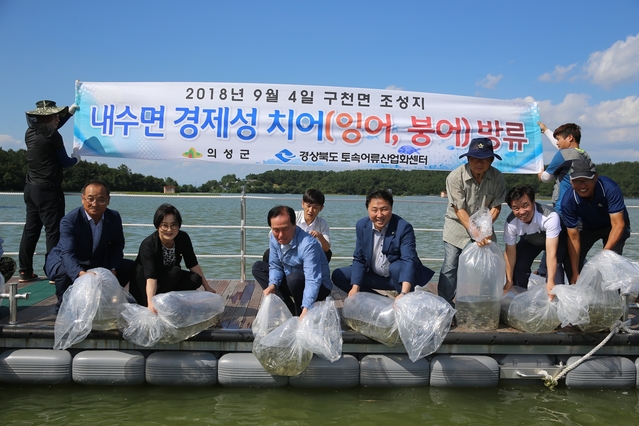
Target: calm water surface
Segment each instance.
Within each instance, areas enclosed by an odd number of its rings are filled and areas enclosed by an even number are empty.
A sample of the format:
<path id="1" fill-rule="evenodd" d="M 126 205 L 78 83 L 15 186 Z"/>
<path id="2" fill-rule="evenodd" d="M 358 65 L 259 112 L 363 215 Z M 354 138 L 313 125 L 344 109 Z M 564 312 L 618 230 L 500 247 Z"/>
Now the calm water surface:
<path id="1" fill-rule="evenodd" d="M 144 425 L 203 424 L 338 425 L 417 424 L 442 425 L 532 425 L 561 424 L 566 425 L 639 424 L 639 394 L 637 390 L 588 390 L 560 389 L 551 391 L 541 385 L 482 389 L 404 388 L 400 389 L 371 389 L 358 387 L 344 390 L 307 390 L 288 387 L 277 389 L 224 388 L 219 386 L 200 388 L 155 387 L 150 385 L 127 387 L 88 387 L 75 384 L 56 386 L 19 386 L 0 383 L 0 424 L 15 425 Z M 240 225 L 240 201 L 238 197 L 213 197 L 189 198 L 181 196 L 127 197 L 113 194 L 110 207 L 119 211 L 125 224 L 151 224 L 154 211 L 162 202 L 171 202 L 181 211 L 186 230 L 190 235 L 207 278 L 240 278 L 240 260 L 236 258 L 205 259 L 202 255 L 239 255 L 240 230 L 234 229 L 190 228 L 191 225 Z M 423 231 L 417 231 L 417 250 L 426 265 L 438 272 L 443 256 L 441 236 L 446 200 L 438 197 L 397 197 L 393 211 Z M 331 227 L 331 239 L 334 258 L 331 262 L 331 269 L 350 264 L 350 260 L 335 257 L 351 257 L 354 247 L 354 223 L 365 214 L 364 197 L 348 196 L 329 196 L 322 214 Z M 256 257 L 247 261 L 246 277 L 251 278 L 250 265 L 268 246 L 266 216 L 269 209 L 280 203 L 300 209 L 301 195 L 292 195 L 269 199 L 257 197 L 247 199 L 247 226 L 259 228 L 247 230 L 247 254 Z M 0 222 L 24 222 L 24 205 L 21 195 L 0 195 Z M 150 226 L 125 226 L 126 252 L 134 257 L 142 240 L 155 229 Z M 22 226 L 0 225 L 0 236 L 5 239 L 4 248 L 6 252 L 18 252 Z M 633 235 L 626 245 L 625 256 L 639 261 L 639 238 Z M 67 211 L 80 205 L 80 195 L 68 195 L 66 199 Z M 501 230 L 509 210 L 506 205 L 495 228 Z M 629 209 L 632 224 L 639 224 L 639 209 Z M 41 273 L 43 256 L 35 256 L 36 273 Z M 639 206 L 639 200 L 626 200 L 627 205 Z M 37 250 L 44 253 L 44 242 L 42 237 Z"/>
<path id="2" fill-rule="evenodd" d="M 163 202 L 174 204 L 180 211 L 183 217 L 183 229 L 191 236 L 206 278 L 227 279 L 240 278 L 240 259 L 227 256 L 240 256 L 240 229 L 201 228 L 196 226 L 240 226 L 240 196 L 213 196 L 201 197 L 169 196 L 148 197 L 138 196 L 122 196 L 112 194 L 110 207 L 119 211 L 125 224 L 138 224 L 147 226 L 125 226 L 126 247 L 125 252 L 133 258 L 137 253 L 140 244 L 144 238 L 154 231 L 152 220 L 156 208 Z M 393 211 L 411 223 L 417 231 L 417 252 L 428 267 L 439 272 L 443 257 L 442 227 L 447 200 L 437 197 L 422 196 L 418 197 L 396 197 Z M 353 196 L 328 196 L 321 214 L 328 222 L 331 228 L 331 240 L 333 255 L 331 269 L 349 265 L 355 244 L 354 222 L 367 214 L 363 197 Z M 251 278 L 250 265 L 261 256 L 268 245 L 267 211 L 272 207 L 279 204 L 289 205 L 297 210 L 301 208 L 301 195 L 277 195 L 269 196 L 256 195 L 247 197 L 247 255 L 252 256 L 247 262 L 246 277 Z M 23 222 L 25 213 L 24 203 L 21 195 L 0 195 L 0 222 Z M 5 239 L 4 250 L 17 253 L 23 226 L 0 225 L 0 236 Z M 639 238 L 633 235 L 626 244 L 624 255 L 634 260 L 639 260 Z M 505 205 L 495 228 L 498 232 L 498 242 L 503 246 L 501 235 L 504 221 L 511 210 Z M 80 194 L 66 196 L 66 211 L 70 210 L 80 205 Z M 631 224 L 639 228 L 639 208 L 629 208 Z M 43 256 L 35 256 L 35 272 L 40 274 L 42 270 Z M 36 251 L 43 254 L 45 248 L 42 236 Z M 629 206 L 639 206 L 639 200 L 630 199 L 625 202 Z M 222 255 L 222 258 L 206 258 L 202 255 Z"/>
<path id="3" fill-rule="evenodd" d="M 375 389 L 358 387 L 345 390 L 311 390 L 288 387 L 273 389 L 225 388 L 218 386 L 199 388 L 155 387 L 148 385 L 129 387 L 103 387 L 74 385 L 32 387 L 0 386 L 0 423 L 10 425 L 304 425 L 463 425 L 630 425 L 639 423 L 639 393 L 635 390 L 586 390 L 562 389 L 551 391 L 542 386 L 477 389 L 419 388 Z"/>

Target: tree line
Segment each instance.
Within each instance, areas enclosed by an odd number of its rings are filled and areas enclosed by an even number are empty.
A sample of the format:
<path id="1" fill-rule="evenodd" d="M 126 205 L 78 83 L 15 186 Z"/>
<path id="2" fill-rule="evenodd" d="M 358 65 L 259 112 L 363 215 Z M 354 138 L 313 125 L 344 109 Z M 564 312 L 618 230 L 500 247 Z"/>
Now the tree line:
<path id="1" fill-rule="evenodd" d="M 234 174 L 225 175 L 219 180 L 210 180 L 198 187 L 191 184 L 181 185 L 171 177 L 161 178 L 134 173 L 124 164 L 116 168 L 94 162 L 82 161 L 78 164 L 64 171 L 63 191 L 68 192 L 79 192 L 84 184 L 90 180 L 99 179 L 107 183 L 113 191 L 128 192 L 163 192 L 164 186 L 175 186 L 176 192 L 203 193 L 240 193 L 243 185 L 247 193 L 283 194 L 288 193 L 299 194 L 310 188 L 317 188 L 328 194 L 365 195 L 376 189 L 391 189 L 394 195 L 438 195 L 445 190 L 446 171 L 403 170 L 389 169 L 336 171 L 294 170 L 275 169 L 258 174 L 249 174 L 243 180 Z M 26 149 L 6 151 L 0 147 L 0 191 L 23 191 L 27 165 Z M 639 173 L 639 162 L 620 162 L 615 164 L 605 163 L 597 164 L 598 173 L 609 177 L 619 184 L 626 198 L 639 198 L 639 182 L 636 178 Z M 530 184 L 540 197 L 551 197 L 553 185 L 539 182 L 536 175 L 505 174 L 506 186 L 510 188 L 517 185 Z"/>

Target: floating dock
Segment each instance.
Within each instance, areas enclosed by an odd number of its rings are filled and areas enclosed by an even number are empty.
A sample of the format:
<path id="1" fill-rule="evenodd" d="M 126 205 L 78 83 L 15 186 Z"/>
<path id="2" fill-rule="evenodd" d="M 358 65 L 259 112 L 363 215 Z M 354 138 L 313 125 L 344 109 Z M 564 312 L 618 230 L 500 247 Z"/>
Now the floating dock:
<path id="1" fill-rule="evenodd" d="M 254 280 L 209 280 L 210 284 L 225 301 L 225 310 L 218 324 L 185 341 L 171 345 L 159 344 L 151 348 L 140 347 L 123 339 L 119 331 L 92 331 L 85 340 L 64 351 L 53 350 L 55 318 L 53 286 L 42 280 L 17 286 L 19 294 L 30 292 L 30 299 L 18 301 L 17 323 L 10 326 L 8 302 L 4 301 L 0 311 L 0 382 L 11 383 L 55 384 L 73 382 L 95 385 L 134 385 L 139 384 L 199 386 L 210 385 L 268 387 L 281 386 L 342 388 L 356 386 L 401 387 L 405 386 L 488 387 L 511 382 L 542 385 L 543 374 L 553 375 L 582 357 L 608 337 L 608 332 L 585 333 L 569 326 L 548 334 L 530 334 L 502 325 L 497 330 L 482 332 L 452 327 L 437 352 L 414 363 L 409 360 L 403 347 L 387 347 L 343 326 L 343 357 L 333 364 L 315 356 L 304 373 L 294 377 L 273 376 L 266 372 L 251 352 L 253 338 L 251 327 L 260 305 L 262 290 Z M 567 374 L 559 385 L 577 388 L 639 388 L 639 334 L 617 333 L 593 355 Z M 346 294 L 335 288 L 332 294 L 340 313 Z M 639 330 L 639 311 L 630 309 L 631 329 Z M 435 293 L 435 282 L 426 287 Z"/>

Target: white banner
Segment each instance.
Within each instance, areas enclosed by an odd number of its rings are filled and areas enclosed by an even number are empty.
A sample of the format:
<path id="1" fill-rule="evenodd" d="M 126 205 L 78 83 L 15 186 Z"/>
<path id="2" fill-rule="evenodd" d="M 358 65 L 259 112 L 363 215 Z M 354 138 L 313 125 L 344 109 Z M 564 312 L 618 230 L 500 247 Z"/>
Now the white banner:
<path id="1" fill-rule="evenodd" d="M 206 161 L 240 164 L 261 164 L 291 166 L 323 166 L 329 168 L 390 168 L 436 170 L 451 170 L 467 161 L 458 157 L 465 152 L 472 137 L 489 137 L 502 160 L 492 164 L 503 172 L 520 173 L 537 173 L 544 167 L 541 134 L 537 125 L 539 114 L 536 103 L 391 90 L 295 85 L 239 83 L 115 83 L 77 81 L 76 86 L 76 103 L 81 107 L 75 114 L 74 145 L 80 147 L 81 155 L 146 159 Z"/>

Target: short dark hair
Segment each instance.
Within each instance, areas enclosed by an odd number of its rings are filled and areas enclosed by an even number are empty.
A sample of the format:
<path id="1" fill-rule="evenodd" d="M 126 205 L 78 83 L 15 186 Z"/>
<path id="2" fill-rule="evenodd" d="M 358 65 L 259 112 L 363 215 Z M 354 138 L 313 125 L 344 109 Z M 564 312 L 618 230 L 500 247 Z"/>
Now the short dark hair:
<path id="1" fill-rule="evenodd" d="M 366 202 L 365 203 L 367 209 L 369 205 L 369 204 L 372 199 L 382 199 L 388 202 L 392 209 L 393 203 L 393 198 L 391 193 L 387 191 L 383 190 L 377 190 L 368 194 L 366 198 Z"/>
<path id="2" fill-rule="evenodd" d="M 311 204 L 315 204 L 323 206 L 325 201 L 325 196 L 320 190 L 316 189 L 309 189 L 304 192 L 302 199 L 304 203 Z"/>
<path id="3" fill-rule="evenodd" d="M 577 144 L 580 144 L 581 134 L 581 130 L 580 126 L 574 123 L 567 123 L 560 126 L 554 130 L 553 135 L 556 139 L 559 135 L 565 138 L 571 135 Z"/>
<path id="4" fill-rule="evenodd" d="M 182 218 L 180 213 L 177 208 L 170 204 L 166 203 L 160 205 L 156 211 L 153 218 L 153 224 L 157 230 L 160 226 L 160 225 L 167 215 L 173 214 L 180 229 L 182 225 Z"/>
<path id="5" fill-rule="evenodd" d="M 512 201 L 516 201 L 520 199 L 526 194 L 531 202 L 535 202 L 535 193 L 533 187 L 530 185 L 522 185 L 518 186 L 512 188 L 507 194 L 505 200 L 509 207 L 511 207 Z"/>
<path id="6" fill-rule="evenodd" d="M 108 186 L 103 182 L 99 180 L 91 180 L 84 185 L 81 190 L 81 194 L 84 195 L 85 191 L 88 186 L 94 185 L 98 185 L 104 187 L 108 196 L 110 197 L 110 190 Z"/>
<path id="7" fill-rule="evenodd" d="M 291 224 L 296 225 L 296 215 L 294 209 L 288 206 L 280 205 L 272 208 L 268 213 L 267 220 L 269 228 L 270 227 L 272 218 L 281 216 L 285 214 L 288 214 Z"/>

